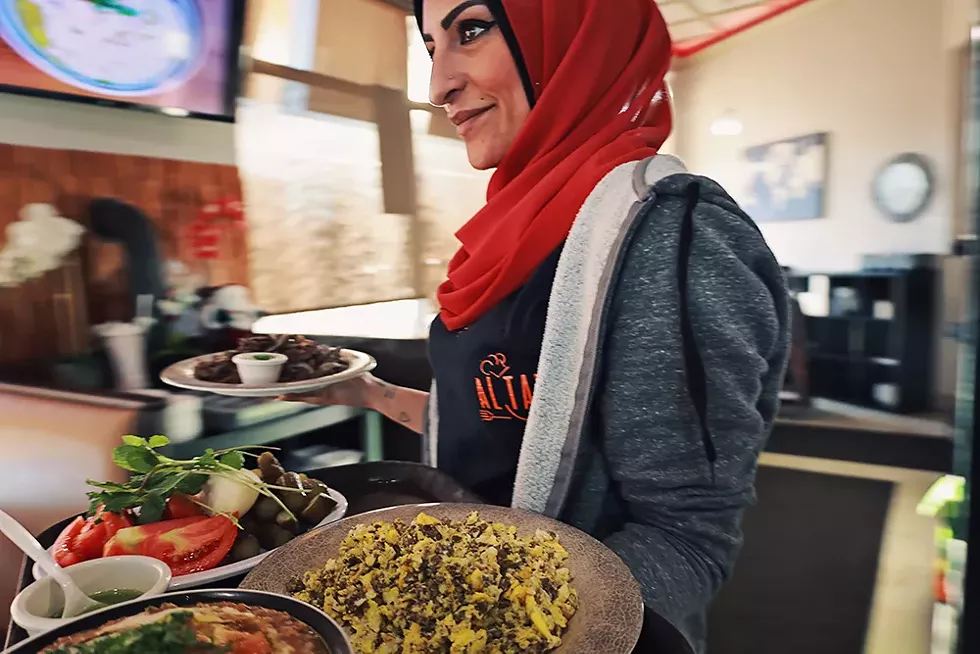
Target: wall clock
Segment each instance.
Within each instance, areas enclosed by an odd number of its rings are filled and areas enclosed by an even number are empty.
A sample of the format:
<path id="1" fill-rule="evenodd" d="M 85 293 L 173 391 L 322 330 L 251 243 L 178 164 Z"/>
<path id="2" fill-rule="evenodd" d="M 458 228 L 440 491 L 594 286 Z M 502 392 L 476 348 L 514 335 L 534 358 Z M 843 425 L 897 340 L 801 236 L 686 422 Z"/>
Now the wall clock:
<path id="1" fill-rule="evenodd" d="M 914 220 L 924 212 L 933 197 L 935 182 L 930 164 L 924 157 L 911 153 L 904 153 L 890 160 L 877 172 L 872 186 L 874 201 L 879 210 L 892 222 L 909 222 Z"/>

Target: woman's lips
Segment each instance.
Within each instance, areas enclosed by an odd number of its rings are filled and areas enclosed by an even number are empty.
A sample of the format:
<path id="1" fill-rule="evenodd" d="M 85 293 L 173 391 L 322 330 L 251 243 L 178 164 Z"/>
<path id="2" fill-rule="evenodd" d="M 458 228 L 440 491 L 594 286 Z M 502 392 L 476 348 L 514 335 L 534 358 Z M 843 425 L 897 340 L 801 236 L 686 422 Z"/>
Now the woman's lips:
<path id="1" fill-rule="evenodd" d="M 460 137 L 464 137 L 475 128 L 475 124 L 479 122 L 479 118 L 485 115 L 491 110 L 496 107 L 492 104 L 491 106 L 478 109 L 461 111 L 455 113 L 449 116 L 450 120 L 457 128 L 457 132 Z"/>

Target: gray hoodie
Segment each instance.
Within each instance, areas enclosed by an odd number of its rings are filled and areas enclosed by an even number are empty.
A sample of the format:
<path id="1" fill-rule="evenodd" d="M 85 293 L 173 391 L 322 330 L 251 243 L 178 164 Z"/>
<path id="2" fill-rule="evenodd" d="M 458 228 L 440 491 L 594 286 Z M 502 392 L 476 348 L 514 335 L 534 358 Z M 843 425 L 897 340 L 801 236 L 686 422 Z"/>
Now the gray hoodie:
<path id="1" fill-rule="evenodd" d="M 566 241 L 552 288 L 533 404 L 524 436 L 513 500 L 514 506 L 550 515 L 592 534 L 623 558 L 641 585 L 646 608 L 667 619 L 685 635 L 696 652 L 705 651 L 706 612 L 717 591 L 730 574 L 741 543 L 740 519 L 744 508 L 753 502 L 757 463 L 776 414 L 789 345 L 788 301 L 782 272 L 755 225 L 715 181 L 688 174 L 674 157 L 658 156 L 643 162 L 624 164 L 608 175 L 585 202 Z M 428 416 L 426 457 L 433 466 L 438 448 L 437 389 L 433 386 Z"/>

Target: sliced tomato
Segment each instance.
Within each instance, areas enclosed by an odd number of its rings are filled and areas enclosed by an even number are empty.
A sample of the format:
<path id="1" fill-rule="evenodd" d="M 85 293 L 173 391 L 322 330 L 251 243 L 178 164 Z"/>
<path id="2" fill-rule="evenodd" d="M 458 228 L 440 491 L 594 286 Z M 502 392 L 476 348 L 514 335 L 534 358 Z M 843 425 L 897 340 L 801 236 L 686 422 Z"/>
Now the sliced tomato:
<path id="1" fill-rule="evenodd" d="M 56 539 L 53 549 L 53 556 L 56 562 L 62 567 L 67 567 L 83 561 L 77 554 L 73 552 L 71 548 L 77 537 L 81 532 L 84 527 L 86 522 L 85 518 L 78 516 L 67 526 L 63 530 Z"/>
<path id="2" fill-rule="evenodd" d="M 272 649 L 270 643 L 262 633 L 255 633 L 236 641 L 232 645 L 232 654 L 272 654 Z"/>
<path id="3" fill-rule="evenodd" d="M 226 516 L 205 517 L 199 516 L 122 529 L 106 544 L 103 552 L 104 556 L 135 554 L 153 557 L 167 563 L 174 575 L 178 576 L 210 569 L 217 566 L 227 555 L 237 538 L 237 527 Z"/>
<path id="4" fill-rule="evenodd" d="M 208 516 L 200 515 L 202 516 L 196 516 L 170 520 L 166 520 L 132 528 L 140 530 L 143 534 L 150 535 L 159 535 L 185 527 L 200 522 L 208 521 Z"/>
<path id="5" fill-rule="evenodd" d="M 96 512 L 95 516 L 87 519 L 83 528 L 76 538 L 72 549 L 83 561 L 101 557 L 106 543 L 121 529 L 131 527 L 132 523 L 128 516 L 105 512 L 101 506 Z"/>
<path id="6" fill-rule="evenodd" d="M 98 558 L 102 555 L 102 551 L 107 540 L 105 527 L 103 523 L 95 523 L 94 519 L 89 518 L 84 525 L 82 530 L 75 539 L 70 548 L 80 559 L 84 561 Z"/>
<path id="7" fill-rule="evenodd" d="M 178 519 L 205 515 L 204 510 L 187 496 L 183 494 L 178 493 L 171 496 L 166 505 L 164 512 L 164 518 L 168 520 L 173 519 Z"/>
<path id="8" fill-rule="evenodd" d="M 124 555 L 142 555 L 145 543 L 148 539 L 153 538 L 170 531 L 174 531 L 195 523 L 207 520 L 206 516 L 193 517 L 174 520 L 167 520 L 145 525 L 129 527 L 118 531 L 105 545 L 103 551 L 103 556 Z"/>
<path id="9" fill-rule="evenodd" d="M 99 515 L 105 528 L 106 541 L 112 538 L 119 530 L 133 526 L 133 522 L 128 516 L 112 513 L 102 513 Z"/>
<path id="10" fill-rule="evenodd" d="M 127 516 L 105 512 L 101 506 L 94 516 L 86 519 L 82 517 L 77 518 L 65 528 L 56 541 L 54 549 L 55 560 L 64 568 L 77 563 L 101 557 L 106 543 L 119 530 L 131 526 L 132 522 Z"/>
<path id="11" fill-rule="evenodd" d="M 230 519 L 224 516 L 217 516 L 193 523 L 179 529 L 162 534 L 158 541 L 150 551 L 149 555 L 167 562 L 175 576 L 206 570 L 216 567 L 228 555 L 237 537 L 238 529 Z"/>

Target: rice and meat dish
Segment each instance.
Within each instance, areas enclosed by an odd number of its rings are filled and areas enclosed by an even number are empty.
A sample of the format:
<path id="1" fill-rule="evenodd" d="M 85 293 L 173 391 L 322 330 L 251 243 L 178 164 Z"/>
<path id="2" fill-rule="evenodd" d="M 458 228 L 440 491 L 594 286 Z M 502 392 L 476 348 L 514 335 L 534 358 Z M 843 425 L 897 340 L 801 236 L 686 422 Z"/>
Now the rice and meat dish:
<path id="1" fill-rule="evenodd" d="M 241 383 L 237 368 L 232 359 L 235 355 L 243 353 L 276 353 L 285 355 L 289 360 L 283 365 L 278 382 L 282 383 L 308 380 L 338 373 L 347 369 L 349 365 L 341 355 L 341 348 L 322 345 L 301 335 L 258 335 L 240 339 L 236 350 L 222 352 L 198 363 L 194 371 L 194 376 L 199 380 L 218 383 L 235 384 Z"/>
<path id="2" fill-rule="evenodd" d="M 98 628 L 62 638 L 44 650 L 40 654 L 120 654 L 126 652 L 168 654 L 331 654 L 321 637 L 309 626 L 284 612 L 261 607 L 225 602 L 216 602 L 184 607 L 166 604 L 151 608 L 139 614 L 110 622 Z"/>
<path id="3" fill-rule="evenodd" d="M 442 521 L 422 513 L 409 524 L 398 521 L 355 526 L 342 542 L 338 558 L 329 560 L 322 569 L 308 572 L 292 588 L 295 598 L 314 604 L 349 628 L 356 651 L 363 653 L 395 654 L 460 653 L 508 654 L 522 652 L 546 652 L 561 645 L 561 635 L 577 608 L 578 598 L 565 565 L 568 555 L 554 534 L 540 530 L 531 537 L 519 538 L 515 527 L 481 520 L 476 512 L 463 521 Z"/>

